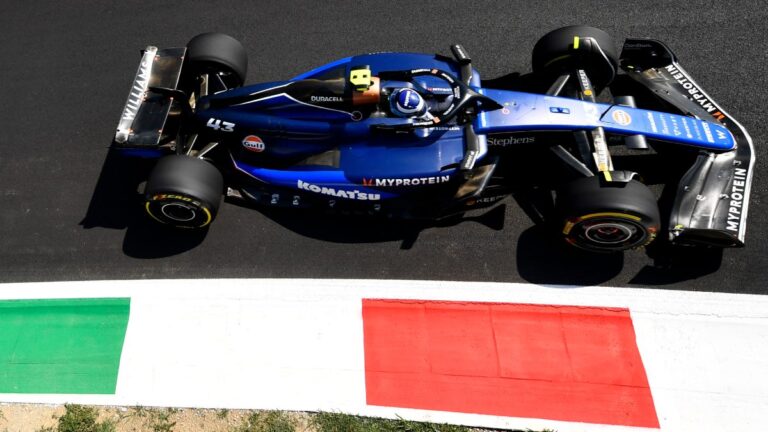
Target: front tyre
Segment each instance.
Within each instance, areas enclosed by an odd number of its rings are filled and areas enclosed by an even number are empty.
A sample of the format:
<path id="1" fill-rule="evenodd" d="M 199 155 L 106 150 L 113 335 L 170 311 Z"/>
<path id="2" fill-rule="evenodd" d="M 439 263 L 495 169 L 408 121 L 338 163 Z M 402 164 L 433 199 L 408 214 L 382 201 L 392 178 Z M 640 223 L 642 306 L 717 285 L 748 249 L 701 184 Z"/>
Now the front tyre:
<path id="1" fill-rule="evenodd" d="M 627 183 L 602 183 L 598 177 L 589 177 L 576 180 L 568 183 L 558 190 L 556 204 L 562 223 L 562 232 L 567 242 L 582 249 L 597 252 L 618 252 L 645 246 L 654 240 L 660 228 L 660 218 L 658 206 L 655 197 L 648 187 L 637 181 L 633 180 Z"/>
<path id="2" fill-rule="evenodd" d="M 208 225 L 215 219 L 221 200 L 224 185 L 222 176 L 218 169 L 204 160 L 182 155 L 172 155 L 161 159 L 150 175 L 146 188 L 146 194 L 145 209 L 151 218 L 161 223 L 179 228 L 202 228 Z"/>
<path id="3" fill-rule="evenodd" d="M 579 69 L 585 70 L 595 88 L 601 89 L 610 84 L 615 77 L 618 70 L 618 57 L 612 37 L 602 30 L 586 26 L 568 26 L 551 31 L 544 36 L 535 44 L 532 54 L 532 64 L 534 72 L 547 75 L 554 79 L 560 74 L 573 72 Z"/>

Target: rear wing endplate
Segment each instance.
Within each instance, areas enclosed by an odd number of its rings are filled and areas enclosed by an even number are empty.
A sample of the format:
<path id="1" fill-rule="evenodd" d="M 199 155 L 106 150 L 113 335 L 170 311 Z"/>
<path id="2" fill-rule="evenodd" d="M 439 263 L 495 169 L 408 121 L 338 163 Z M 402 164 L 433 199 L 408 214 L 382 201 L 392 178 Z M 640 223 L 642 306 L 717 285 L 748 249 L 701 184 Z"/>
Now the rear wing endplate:
<path id="1" fill-rule="evenodd" d="M 124 148 L 153 147 L 160 144 L 166 122 L 171 109 L 172 100 L 162 95 L 152 93 L 148 91 L 149 87 L 177 88 L 185 54 L 186 48 L 159 49 L 153 46 L 148 46 L 144 51 L 116 131 L 113 142 L 115 146 Z"/>

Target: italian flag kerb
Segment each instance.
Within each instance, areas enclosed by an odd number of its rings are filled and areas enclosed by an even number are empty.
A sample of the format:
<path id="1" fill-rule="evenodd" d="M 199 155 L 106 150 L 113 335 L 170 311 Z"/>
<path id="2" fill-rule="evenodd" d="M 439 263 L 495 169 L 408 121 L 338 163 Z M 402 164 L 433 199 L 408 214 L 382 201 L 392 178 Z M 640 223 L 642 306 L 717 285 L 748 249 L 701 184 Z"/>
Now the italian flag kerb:
<path id="1" fill-rule="evenodd" d="M 372 405 L 604 424 L 658 428 L 659 424 L 647 378 L 637 346 L 631 318 L 628 309 L 546 305 L 365 299 L 363 303 L 366 393 L 367 403 Z"/>

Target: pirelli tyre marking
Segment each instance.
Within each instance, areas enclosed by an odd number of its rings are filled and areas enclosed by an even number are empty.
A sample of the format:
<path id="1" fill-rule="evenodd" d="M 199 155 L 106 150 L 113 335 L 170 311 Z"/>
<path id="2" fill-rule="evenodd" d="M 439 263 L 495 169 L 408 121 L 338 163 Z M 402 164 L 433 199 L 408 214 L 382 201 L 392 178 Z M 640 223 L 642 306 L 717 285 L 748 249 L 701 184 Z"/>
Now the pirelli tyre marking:
<path id="1" fill-rule="evenodd" d="M 610 217 L 625 218 L 640 222 L 642 218 L 632 215 L 623 213 L 609 212 L 603 212 L 601 213 L 595 213 L 582 216 L 572 220 L 567 221 L 563 230 L 563 234 L 569 234 L 572 229 L 574 225 L 584 220 L 599 217 Z"/>
<path id="2" fill-rule="evenodd" d="M 599 212 L 585 215 L 566 221 L 563 231 L 567 241 L 575 244 L 577 240 L 571 237 L 582 237 L 586 240 L 597 245 L 611 246 L 626 243 L 632 244 L 639 241 L 643 242 L 632 246 L 636 248 L 646 246 L 656 238 L 658 227 L 649 227 L 643 223 L 642 218 L 631 214 L 614 212 Z M 580 232 L 573 232 L 575 226 L 579 228 Z"/>
<path id="3" fill-rule="evenodd" d="M 148 214 L 155 220 L 164 224 L 168 224 L 183 228 L 201 228 L 207 226 L 212 220 L 212 213 L 204 204 L 193 198 L 177 194 L 158 194 L 151 197 L 145 204 L 145 208 Z"/>

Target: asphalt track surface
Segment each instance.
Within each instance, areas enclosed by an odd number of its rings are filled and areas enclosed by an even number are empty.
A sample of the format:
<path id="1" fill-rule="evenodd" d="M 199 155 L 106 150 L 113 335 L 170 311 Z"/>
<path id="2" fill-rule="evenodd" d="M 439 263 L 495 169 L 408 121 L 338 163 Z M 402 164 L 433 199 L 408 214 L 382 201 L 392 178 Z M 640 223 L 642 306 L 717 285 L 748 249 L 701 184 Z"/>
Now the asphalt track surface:
<path id="1" fill-rule="evenodd" d="M 579 2 L 306 2 L 302 1 L 180 2 L 27 1 L 4 5 L 0 18 L 0 275 L 1 282 L 61 280 L 234 277 L 378 278 L 531 282 L 539 284 L 591 284 L 748 293 L 768 293 L 768 217 L 765 139 L 768 135 L 763 106 L 768 93 L 765 75 L 768 8 L 760 2 Z M 745 248 L 718 252 L 658 247 L 611 256 L 586 254 L 569 248 L 535 224 L 513 199 L 486 217 L 428 227 L 345 218 L 319 218 L 254 210 L 226 203 L 207 233 L 167 232 L 149 223 L 142 213 L 135 183 L 125 186 L 120 181 L 133 176 L 131 169 L 108 160 L 108 147 L 139 60 L 139 50 L 149 44 L 165 47 L 182 46 L 198 32 L 221 31 L 239 38 L 250 51 L 248 82 L 282 80 L 343 56 L 374 51 L 448 52 L 450 43 L 463 43 L 484 79 L 530 69 L 530 48 L 548 30 L 573 23 L 603 27 L 620 44 L 625 37 L 651 37 L 667 42 L 700 85 L 751 133 L 758 153 Z"/>

